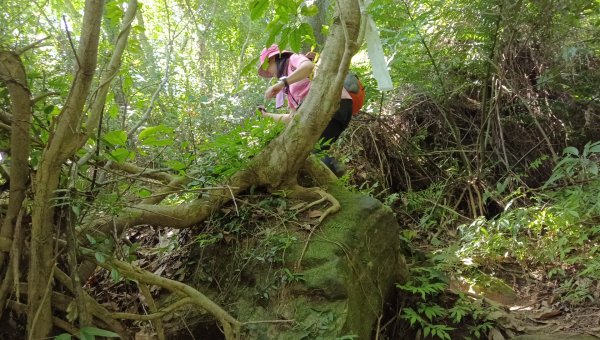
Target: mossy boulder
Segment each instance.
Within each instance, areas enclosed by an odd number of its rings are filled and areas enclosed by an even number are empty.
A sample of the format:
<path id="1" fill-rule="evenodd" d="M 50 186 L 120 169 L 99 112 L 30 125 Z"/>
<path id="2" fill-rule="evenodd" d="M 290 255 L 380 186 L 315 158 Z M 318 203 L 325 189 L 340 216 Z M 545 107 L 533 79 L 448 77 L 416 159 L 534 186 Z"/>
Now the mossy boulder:
<path id="1" fill-rule="evenodd" d="M 376 199 L 335 186 L 327 190 L 341 203 L 340 211 L 328 217 L 311 232 L 299 221 L 292 223 L 279 223 L 267 222 L 257 230 L 248 230 L 212 245 L 200 247 L 195 258 L 196 263 L 190 283 L 228 311 L 243 324 L 243 339 L 370 339 L 387 301 L 397 293 L 396 283 L 402 282 L 408 273 L 401 249 L 400 228 L 391 210 Z M 206 340 L 222 339 L 214 321 L 203 311 L 191 307 L 180 310 L 164 320 L 171 339 L 185 339 L 192 335 Z M 248 225 L 247 221 L 238 220 L 234 229 Z M 257 220 L 256 211 L 247 213 L 240 211 L 239 215 L 250 215 Z M 161 304 L 173 303 L 166 299 Z"/>
<path id="2" fill-rule="evenodd" d="M 353 193 L 335 186 L 328 191 L 340 201 L 341 209 L 338 213 L 327 218 L 309 238 L 306 232 L 298 234 L 298 242 L 288 249 L 286 260 L 288 268 L 295 268 L 295 281 L 282 287 L 277 294 L 272 294 L 267 303 L 261 304 L 250 298 L 253 294 L 242 294 L 236 304 L 235 313 L 240 321 L 279 320 L 275 322 L 253 323 L 245 326 L 248 339 L 327 339 L 346 338 L 369 339 L 383 310 L 387 298 L 394 293 L 396 283 L 401 281 L 408 271 L 400 247 L 400 229 L 391 210 L 375 199 L 361 194 Z M 253 291 L 251 286 L 247 292 Z"/>

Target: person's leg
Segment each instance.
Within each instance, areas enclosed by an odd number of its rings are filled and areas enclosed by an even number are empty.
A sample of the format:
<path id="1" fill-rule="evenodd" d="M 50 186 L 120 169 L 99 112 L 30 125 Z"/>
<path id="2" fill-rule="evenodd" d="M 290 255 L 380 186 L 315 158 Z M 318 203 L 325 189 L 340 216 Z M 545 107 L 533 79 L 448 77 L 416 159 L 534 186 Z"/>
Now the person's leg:
<path id="1" fill-rule="evenodd" d="M 352 116 L 352 101 L 348 99 L 341 100 L 339 109 L 337 110 L 332 119 L 322 134 L 320 139 L 325 143 L 321 147 L 321 151 L 325 151 L 329 149 L 331 144 L 337 140 L 341 134 L 348 126 Z M 330 170 L 339 177 L 342 176 L 345 171 L 344 166 L 334 158 L 329 156 L 325 153 L 321 160 L 326 165 L 330 168 Z"/>

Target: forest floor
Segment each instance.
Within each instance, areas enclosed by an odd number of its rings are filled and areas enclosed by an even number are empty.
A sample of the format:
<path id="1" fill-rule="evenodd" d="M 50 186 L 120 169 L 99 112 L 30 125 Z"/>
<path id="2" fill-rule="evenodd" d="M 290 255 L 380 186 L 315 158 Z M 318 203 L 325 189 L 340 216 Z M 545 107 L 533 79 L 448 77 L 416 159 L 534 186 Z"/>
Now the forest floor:
<path id="1" fill-rule="evenodd" d="M 479 285 L 452 279 L 447 290 L 451 294 L 465 294 L 474 299 L 481 300 L 497 309 L 491 318 L 495 323 L 494 327 L 487 337 L 494 340 L 519 338 L 520 339 L 600 339 L 600 282 L 568 275 L 549 279 L 546 274 L 549 270 L 544 266 L 526 268 L 517 263 L 504 259 L 488 260 L 486 264 L 477 266 L 479 272 L 501 280 L 502 289 L 498 289 L 496 284 Z M 423 244 L 421 250 L 429 253 L 437 251 L 429 244 Z M 576 264 L 570 270 L 577 270 Z"/>

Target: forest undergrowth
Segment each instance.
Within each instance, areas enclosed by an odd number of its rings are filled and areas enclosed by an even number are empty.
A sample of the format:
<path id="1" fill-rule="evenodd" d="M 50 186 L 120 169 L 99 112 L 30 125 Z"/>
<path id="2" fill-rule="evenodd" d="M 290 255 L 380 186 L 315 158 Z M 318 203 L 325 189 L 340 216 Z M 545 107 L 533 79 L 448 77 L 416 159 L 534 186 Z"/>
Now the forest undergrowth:
<path id="1" fill-rule="evenodd" d="M 424 97 L 419 100 L 412 99 L 408 110 L 399 109 L 384 115 L 358 117 L 337 150 L 352 170 L 346 177 L 348 184 L 379 199 L 394 210 L 402 230 L 400 234 L 408 253 L 412 277 L 408 282 L 398 284 L 398 300 L 390 303 L 388 314 L 380 327 L 379 339 L 464 338 L 511 339 L 520 334 L 584 334 L 600 337 L 600 261 L 598 257 L 600 234 L 600 181 L 598 173 L 600 142 L 592 140 L 572 147 L 557 140 L 555 146 L 562 151 L 556 159 L 533 146 L 544 144 L 543 137 L 534 131 L 515 133 L 533 128 L 526 117 L 509 115 L 498 117 L 499 123 L 512 125 L 499 140 L 493 142 L 487 158 L 493 166 L 480 167 L 475 174 L 463 169 L 452 155 L 467 153 L 472 164 L 479 162 L 477 146 L 464 144 L 458 148 L 448 146 L 454 144 L 440 129 L 444 124 L 439 110 L 452 110 L 454 115 L 466 123 L 470 118 L 469 101 L 450 102 L 443 107 Z M 461 126 L 466 141 L 480 133 Z M 569 132 L 562 130 L 553 133 L 564 136 Z M 503 155 L 509 162 L 492 158 Z M 557 126 L 549 120 L 543 125 Z"/>

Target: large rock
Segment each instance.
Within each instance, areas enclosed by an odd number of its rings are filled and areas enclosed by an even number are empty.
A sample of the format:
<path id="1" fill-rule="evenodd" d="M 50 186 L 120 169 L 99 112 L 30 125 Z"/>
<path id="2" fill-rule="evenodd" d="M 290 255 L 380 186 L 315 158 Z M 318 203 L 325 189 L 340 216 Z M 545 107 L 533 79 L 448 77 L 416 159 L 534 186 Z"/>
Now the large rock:
<path id="1" fill-rule="evenodd" d="M 252 339 L 332 339 L 344 336 L 354 336 L 358 339 L 369 339 L 383 310 L 385 301 L 395 291 L 395 283 L 400 282 L 407 272 L 405 262 L 400 250 L 399 227 L 391 210 L 376 199 L 339 188 L 333 188 L 329 191 L 340 201 L 341 209 L 338 213 L 326 219 L 312 235 L 302 259 L 299 274 L 302 280 L 284 286 L 278 294 L 272 294 L 268 302 L 262 305 L 244 295 L 238 300 L 236 313 L 239 321 L 278 320 L 293 320 L 293 322 L 257 323 L 246 326 L 246 335 Z M 304 247 L 308 233 L 303 232 L 286 257 L 289 269 L 295 267 Z"/>
<path id="2" fill-rule="evenodd" d="M 384 308 L 385 301 L 396 294 L 395 284 L 402 281 L 408 272 L 400 246 L 400 229 L 391 210 L 373 198 L 335 186 L 328 191 L 338 199 L 341 205 L 340 211 L 329 217 L 314 231 L 307 243 L 309 232 L 295 224 L 271 225 L 257 232 L 255 237 L 228 242 L 229 248 L 221 244 L 210 249 L 205 247 L 197 258 L 198 263 L 193 280 L 198 289 L 222 306 L 241 322 L 245 322 L 243 333 L 244 339 L 370 339 Z M 171 330 L 170 339 L 188 339 L 191 334 L 204 340 L 221 338 L 209 316 L 196 309 L 187 309 L 165 321 Z M 297 266 L 301 256 L 301 266 Z"/>

